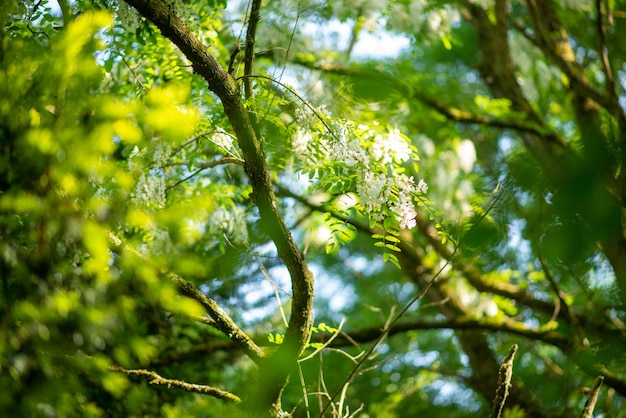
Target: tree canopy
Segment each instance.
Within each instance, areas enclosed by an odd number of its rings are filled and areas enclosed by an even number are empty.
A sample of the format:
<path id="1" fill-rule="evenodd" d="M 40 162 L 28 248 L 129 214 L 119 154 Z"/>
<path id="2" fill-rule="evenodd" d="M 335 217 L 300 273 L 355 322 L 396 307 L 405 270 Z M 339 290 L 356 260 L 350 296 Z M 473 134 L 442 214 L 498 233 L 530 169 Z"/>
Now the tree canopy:
<path id="1" fill-rule="evenodd" d="M 573 417 L 626 417 L 626 43 L 626 0 L 336 0 L 228 0 L 8 1 L 0 3 L 0 409 L 16 416 L 83 417 L 403 417 L 412 416 Z"/>

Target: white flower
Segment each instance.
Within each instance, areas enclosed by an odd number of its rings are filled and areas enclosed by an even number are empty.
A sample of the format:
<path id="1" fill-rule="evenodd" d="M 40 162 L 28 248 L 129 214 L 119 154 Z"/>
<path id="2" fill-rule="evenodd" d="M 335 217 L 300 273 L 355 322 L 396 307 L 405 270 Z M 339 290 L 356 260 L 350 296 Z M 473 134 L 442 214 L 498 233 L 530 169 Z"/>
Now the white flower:
<path id="1" fill-rule="evenodd" d="M 133 158 L 142 155 L 145 150 L 145 148 L 141 150 L 139 150 L 138 146 L 135 146 L 132 150 L 129 156 L 129 158 Z"/>
<path id="2" fill-rule="evenodd" d="M 245 243 L 248 239 L 248 232 L 245 218 L 245 214 L 236 208 L 232 212 L 222 207 L 218 207 L 211 215 L 209 219 L 208 226 L 209 233 L 215 235 L 222 234 L 226 235 L 229 240 L 235 244 Z"/>
<path id="3" fill-rule="evenodd" d="M 386 137 L 381 134 L 376 135 L 373 143 L 369 150 L 374 159 L 384 164 L 389 164 L 393 162 L 403 162 L 408 160 L 411 155 L 411 150 L 409 145 L 405 139 L 400 134 L 399 129 L 392 129 Z"/>
<path id="4" fill-rule="evenodd" d="M 171 252 L 173 247 L 171 238 L 169 232 L 165 229 L 160 228 L 156 228 L 150 232 L 153 239 L 151 249 L 153 253 L 164 253 Z"/>
<path id="5" fill-rule="evenodd" d="M 359 163 L 366 165 L 369 165 L 369 159 L 365 150 L 358 139 L 354 137 L 349 138 L 350 131 L 348 129 L 345 123 L 335 123 L 332 128 L 334 133 L 331 144 L 331 154 L 330 156 L 333 161 L 342 162 L 349 166 L 353 166 Z"/>
<path id="6" fill-rule="evenodd" d="M 309 126 L 310 126 L 313 118 L 313 113 L 308 106 L 306 106 L 301 108 L 297 108 L 295 111 L 295 116 L 296 120 L 300 127 Z"/>
<path id="7" fill-rule="evenodd" d="M 313 109 L 308 106 L 305 106 L 301 108 L 297 108 L 295 112 L 296 121 L 301 128 L 310 128 L 315 126 L 319 121 L 320 123 L 320 118 L 327 120 L 331 118 L 329 111 L 326 109 L 325 105 L 322 105 L 317 108 Z"/>
<path id="8" fill-rule="evenodd" d="M 308 149 L 309 143 L 313 142 L 313 138 L 310 132 L 302 128 L 298 128 L 292 140 L 292 147 L 293 151 L 297 156 L 301 158 L 308 154 Z"/>
<path id="9" fill-rule="evenodd" d="M 394 184 L 398 189 L 400 194 L 411 194 L 417 191 L 417 190 L 413 176 L 409 177 L 404 174 L 399 174 L 394 179 Z"/>
<path id="10" fill-rule="evenodd" d="M 471 171 L 476 160 L 476 152 L 473 142 L 465 138 L 457 147 L 456 150 L 459 160 L 459 164 L 462 170 L 466 172 L 470 172 Z"/>
<path id="11" fill-rule="evenodd" d="M 415 219 L 417 215 L 412 199 L 413 194 L 419 191 L 421 187 L 427 187 L 422 179 L 416 187 L 414 178 L 402 174 L 394 178 L 394 184 L 398 190 L 397 195 L 397 202 L 390 202 L 390 209 L 395 215 L 401 229 L 410 229 L 416 226 L 417 224 Z"/>
<path id="12" fill-rule="evenodd" d="M 383 174 L 376 174 L 369 171 L 363 171 L 360 182 L 357 183 L 356 188 L 356 193 L 360 200 L 360 205 L 365 208 L 366 212 L 373 214 L 380 214 L 383 208 L 386 204 L 389 193 L 387 185 L 387 177 Z"/>
<path id="13" fill-rule="evenodd" d="M 156 166 L 163 166 L 166 164 L 172 153 L 172 147 L 164 141 L 161 140 L 156 143 L 153 154 L 153 161 Z"/>
<path id="14" fill-rule="evenodd" d="M 295 116 L 296 120 L 300 127 L 313 127 L 318 119 L 316 115 L 312 109 L 308 105 L 301 108 L 297 108 L 295 112 Z M 314 111 L 321 115 L 327 116 L 327 112 L 324 106 L 320 106 L 320 107 Z"/>
<path id="15" fill-rule="evenodd" d="M 130 7 L 127 3 L 123 2 L 119 2 L 118 5 L 118 10 L 117 10 L 120 21 L 123 27 L 130 32 L 133 32 L 141 25 L 142 19 L 138 12 L 134 8 Z"/>
<path id="16" fill-rule="evenodd" d="M 131 152 L 128 159 L 128 167 L 131 172 L 136 172 L 142 170 L 141 157 L 145 156 L 147 149 L 145 148 L 139 149 L 136 145 Z"/>
<path id="17" fill-rule="evenodd" d="M 164 206 L 166 201 L 166 189 L 165 182 L 162 176 L 147 176 L 143 173 L 137 182 L 134 197 L 135 203 L 149 207 L 153 207 L 160 208 Z"/>
<path id="18" fill-rule="evenodd" d="M 424 194 L 426 194 L 428 190 L 428 186 L 424 179 L 420 179 L 416 188 L 416 192 Z"/>
<path id="19" fill-rule="evenodd" d="M 431 30 L 431 31 L 436 32 L 440 27 L 442 23 L 442 16 L 438 13 L 432 13 L 428 14 L 428 24 Z"/>
<path id="20" fill-rule="evenodd" d="M 396 215 L 396 219 L 398 220 L 400 229 L 410 229 L 414 228 L 417 224 L 415 218 L 417 214 L 416 213 L 414 207 L 411 203 L 401 202 L 403 203 L 397 206 L 393 206 L 392 209 Z"/>
<path id="21" fill-rule="evenodd" d="M 394 212 L 396 218 L 399 223 L 400 229 L 411 229 L 417 225 L 416 219 L 417 213 L 413 204 L 411 195 L 406 193 L 400 192 L 398 198 L 398 202 L 391 206 L 391 211 Z"/>
<path id="22" fill-rule="evenodd" d="M 228 150 L 233 147 L 233 140 L 231 136 L 227 134 L 224 130 L 218 127 L 216 131 L 212 137 L 211 136 L 211 141 L 223 149 Z"/>
<path id="23" fill-rule="evenodd" d="M 349 166 L 353 166 L 359 163 L 367 165 L 369 160 L 365 151 L 357 139 L 353 139 L 348 142 L 346 140 L 333 142 L 331 158 L 335 161 L 342 162 Z"/>

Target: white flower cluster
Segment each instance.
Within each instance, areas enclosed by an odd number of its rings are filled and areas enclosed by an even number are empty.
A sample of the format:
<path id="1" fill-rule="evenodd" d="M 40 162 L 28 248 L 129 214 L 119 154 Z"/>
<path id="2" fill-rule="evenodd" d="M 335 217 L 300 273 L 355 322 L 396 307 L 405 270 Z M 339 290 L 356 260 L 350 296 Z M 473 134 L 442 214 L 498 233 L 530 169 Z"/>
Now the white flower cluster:
<path id="1" fill-rule="evenodd" d="M 368 165 L 370 161 L 366 151 L 361 144 L 358 138 L 354 137 L 349 137 L 350 133 L 346 125 L 337 122 L 333 124 L 332 128 L 334 135 L 330 142 L 331 151 L 329 156 L 331 160 L 344 163 L 350 167 L 357 165 L 357 164 Z"/>
<path id="2" fill-rule="evenodd" d="M 132 150 L 128 158 L 128 167 L 131 172 L 136 172 L 142 170 L 143 166 L 141 160 L 145 156 L 147 152 L 147 148 L 143 147 L 141 150 L 137 145 Z"/>
<path id="3" fill-rule="evenodd" d="M 223 129 L 218 127 L 212 136 L 211 141 L 216 145 L 226 150 L 233 149 L 233 140 L 231 136 L 226 133 Z"/>
<path id="4" fill-rule="evenodd" d="M 117 14 L 123 27 L 130 32 L 134 32 L 142 23 L 142 18 L 136 10 L 130 6 L 125 2 L 118 2 Z"/>
<path id="5" fill-rule="evenodd" d="M 358 179 L 355 192 L 359 199 L 360 207 L 374 220 L 380 222 L 392 213 L 402 230 L 416 227 L 416 211 L 412 200 L 416 194 L 426 194 L 428 187 L 423 179 L 416 184 L 414 178 L 395 173 L 394 166 L 410 159 L 413 152 L 410 145 L 397 129 L 390 129 L 387 134 L 363 125 L 356 126 L 344 121 L 334 121 L 328 124 L 330 117 L 324 106 L 314 110 L 307 107 L 296 110 L 297 129 L 292 139 L 292 149 L 305 168 L 327 163 L 344 163 Z"/>
<path id="6" fill-rule="evenodd" d="M 308 153 L 308 147 L 314 140 L 310 132 L 306 130 L 302 129 L 298 129 L 292 140 L 292 148 L 294 153 L 301 158 Z"/>
<path id="7" fill-rule="evenodd" d="M 365 171 L 363 173 L 362 181 L 357 184 L 356 192 L 360 199 L 360 203 L 366 211 L 375 221 L 382 221 L 385 215 L 383 209 L 388 208 L 394 215 L 399 224 L 400 229 L 410 229 L 416 226 L 417 224 L 415 219 L 417 215 L 413 201 L 413 196 L 418 193 L 425 194 L 428 188 L 426 183 L 422 178 L 416 186 L 413 176 L 409 177 L 403 174 L 392 176 L 388 176 L 385 174 L 377 174 Z"/>
<path id="8" fill-rule="evenodd" d="M 415 186 L 414 178 L 401 174 L 395 180 L 396 186 L 398 190 L 397 197 L 397 201 L 390 207 L 399 221 L 401 229 L 410 229 L 416 226 L 416 222 L 415 219 L 417 215 L 412 199 L 413 194 L 418 193 L 426 193 L 428 186 L 422 178 Z"/>
<path id="9" fill-rule="evenodd" d="M 225 234 L 230 241 L 234 244 L 240 244 L 248 241 L 248 231 L 244 213 L 235 208 L 232 212 L 222 207 L 218 207 L 211 215 L 208 222 L 208 232 L 213 235 L 218 235 Z"/>
<path id="10" fill-rule="evenodd" d="M 135 192 L 132 197 L 135 202 L 139 205 L 150 207 L 162 208 L 165 204 L 166 200 L 166 187 L 165 182 L 162 176 L 148 176 L 142 173 L 136 184 Z"/>
<path id="11" fill-rule="evenodd" d="M 169 160 L 172 154 L 172 146 L 165 141 L 161 140 L 156 141 L 152 141 L 155 143 L 152 160 L 155 165 L 161 167 L 165 165 Z"/>
<path id="12" fill-rule="evenodd" d="M 134 193 L 130 196 L 137 205 L 152 208 L 162 208 L 166 202 L 166 186 L 165 179 L 162 173 L 151 175 L 145 171 L 148 164 L 158 167 L 162 167 L 167 164 L 172 154 L 172 146 L 163 140 L 155 140 L 150 148 L 146 147 L 139 148 L 138 145 L 134 147 L 129 155 L 127 164 L 130 172 L 139 176 L 136 184 Z"/>
<path id="13" fill-rule="evenodd" d="M 409 144 L 402 138 L 398 129 L 392 129 L 386 137 L 381 134 L 377 134 L 371 147 L 370 152 L 374 158 L 384 164 L 389 164 L 396 161 L 397 163 L 406 161 L 410 158 L 412 153 Z"/>

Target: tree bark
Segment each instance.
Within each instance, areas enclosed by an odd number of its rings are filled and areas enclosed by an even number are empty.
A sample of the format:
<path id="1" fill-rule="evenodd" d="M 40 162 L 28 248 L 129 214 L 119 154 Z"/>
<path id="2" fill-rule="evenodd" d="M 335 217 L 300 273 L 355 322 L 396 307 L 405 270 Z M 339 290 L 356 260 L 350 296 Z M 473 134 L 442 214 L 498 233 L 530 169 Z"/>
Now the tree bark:
<path id="1" fill-rule="evenodd" d="M 163 35 L 170 40 L 182 51 L 192 64 L 194 71 L 206 80 L 210 89 L 220 98 L 227 116 L 234 130 L 244 157 L 244 167 L 253 188 L 252 198 L 259 209 L 261 219 L 264 229 L 274 242 L 279 256 L 283 261 L 290 274 L 293 294 L 291 306 L 291 315 L 283 343 L 274 354 L 263 359 L 259 372 L 259 382 L 251 391 L 251 395 L 247 401 L 250 410 L 264 411 L 260 415 L 278 416 L 281 411 L 280 396 L 289 376 L 308 340 L 311 328 L 313 291 L 313 277 L 308 267 L 303 253 L 299 250 L 278 209 L 278 204 L 268 167 L 259 140 L 256 135 L 249 114 L 244 106 L 236 80 L 221 66 L 181 20 L 176 17 L 168 4 L 162 0 L 126 0 L 128 4 L 135 8 L 140 14 L 157 26 Z"/>

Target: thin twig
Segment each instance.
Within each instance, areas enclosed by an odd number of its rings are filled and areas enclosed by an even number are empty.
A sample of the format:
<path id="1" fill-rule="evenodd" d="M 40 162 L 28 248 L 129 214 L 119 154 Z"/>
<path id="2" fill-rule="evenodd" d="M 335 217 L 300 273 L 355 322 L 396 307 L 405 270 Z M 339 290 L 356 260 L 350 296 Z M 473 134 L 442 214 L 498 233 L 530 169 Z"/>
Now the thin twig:
<path id="1" fill-rule="evenodd" d="M 451 263 L 448 259 L 444 264 L 435 274 L 432 278 L 414 298 L 409 301 L 392 321 L 382 331 L 373 344 L 344 380 L 338 389 L 332 395 L 328 403 L 320 413 L 321 418 L 339 394 L 344 393 L 344 388 L 348 385 L 370 356 L 379 345 L 387 336 L 392 328 L 404 315 L 411 307 L 414 303 L 423 298 L 440 275 L 447 267 Z"/>
<path id="2" fill-rule="evenodd" d="M 184 381 L 164 378 L 152 371 L 141 369 L 130 370 L 117 366 L 112 366 L 111 369 L 115 371 L 123 373 L 130 376 L 134 376 L 149 379 L 149 385 L 164 385 L 170 388 L 176 388 L 191 392 L 208 395 L 212 396 L 219 399 L 236 403 L 241 403 L 241 399 L 237 396 L 221 389 L 206 385 L 192 384 Z"/>
<path id="3" fill-rule="evenodd" d="M 124 55 L 119 54 L 122 60 L 127 68 L 131 73 L 136 81 L 145 92 L 149 91 L 149 90 L 142 82 L 139 77 L 132 68 Z"/>
<path id="4" fill-rule="evenodd" d="M 567 303 L 565 295 L 560 289 L 556 281 L 552 275 L 545 261 L 540 254 L 538 258 L 542 267 L 542 269 L 547 280 L 558 298 L 555 307 L 555 311 L 550 321 L 551 322 L 557 319 L 561 306 L 565 307 L 569 321 L 574 331 L 576 336 L 581 343 L 589 348 L 589 342 L 579 324 L 578 317 L 573 308 Z"/>
<path id="5" fill-rule="evenodd" d="M 334 135 L 334 131 L 328 125 L 322 116 L 318 113 L 316 109 L 311 106 L 308 102 L 291 87 L 271 77 L 263 75 L 247 75 L 236 78 L 237 80 L 242 79 L 254 78 L 265 79 L 277 84 L 284 88 L 292 94 L 304 104 L 320 121 L 324 126 L 329 133 L 329 134 Z"/>
<path id="6" fill-rule="evenodd" d="M 600 55 L 605 75 L 605 82 L 606 90 L 611 100 L 617 102 L 617 92 L 616 94 L 613 75 L 607 52 L 605 36 L 606 29 L 604 21 L 604 16 L 602 10 L 602 0 L 596 0 L 596 27 L 598 38 L 598 51 Z M 608 1 L 605 3 L 607 8 L 610 8 Z M 610 9 L 608 9 L 606 13 L 610 15 Z"/>
<path id="7" fill-rule="evenodd" d="M 303 362 L 310 359 L 323 350 L 329 346 L 332 342 L 339 334 L 345 322 L 345 318 L 342 318 L 342 319 L 337 329 L 337 330 L 324 344 L 309 355 L 305 357 L 298 360 L 299 362 Z"/>
<path id="8" fill-rule="evenodd" d="M 233 157 L 224 157 L 217 160 L 202 163 L 198 164 L 199 168 L 185 177 L 177 181 L 173 184 L 165 188 L 169 190 L 185 182 L 194 177 L 204 170 L 215 167 L 221 165 L 232 164 L 236 165 L 243 166 L 243 161 L 237 158 Z"/>

